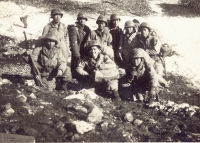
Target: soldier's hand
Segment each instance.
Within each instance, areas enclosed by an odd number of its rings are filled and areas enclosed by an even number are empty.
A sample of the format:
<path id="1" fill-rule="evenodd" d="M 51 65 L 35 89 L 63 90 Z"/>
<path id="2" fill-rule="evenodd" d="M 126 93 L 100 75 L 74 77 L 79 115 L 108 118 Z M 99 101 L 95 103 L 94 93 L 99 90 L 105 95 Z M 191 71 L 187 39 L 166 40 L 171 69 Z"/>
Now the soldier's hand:
<path id="1" fill-rule="evenodd" d="M 62 70 L 58 70 L 57 75 L 57 77 L 62 76 L 63 73 Z"/>
<path id="2" fill-rule="evenodd" d="M 128 83 L 124 83 L 126 84 L 122 84 L 122 87 L 128 87 L 132 84 Z"/>

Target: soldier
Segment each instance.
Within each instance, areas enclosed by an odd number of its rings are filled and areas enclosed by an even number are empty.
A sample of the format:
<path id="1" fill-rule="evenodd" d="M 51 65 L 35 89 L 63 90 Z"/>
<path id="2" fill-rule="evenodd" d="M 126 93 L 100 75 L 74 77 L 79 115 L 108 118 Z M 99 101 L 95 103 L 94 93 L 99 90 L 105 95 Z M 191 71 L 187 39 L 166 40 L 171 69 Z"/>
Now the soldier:
<path id="1" fill-rule="evenodd" d="M 41 74 L 41 80 L 42 84 L 50 90 L 55 89 L 56 85 L 55 83 L 57 77 L 61 77 L 62 79 L 61 83 L 62 85 L 63 90 L 67 90 L 67 84 L 68 82 L 71 78 L 70 74 L 68 74 L 69 70 L 68 72 L 66 64 L 66 59 L 62 53 L 60 48 L 58 46 L 57 48 L 58 41 L 56 35 L 53 33 L 48 33 L 43 40 L 44 42 L 42 47 L 36 47 L 30 55 L 32 60 L 32 61 Z"/>
<path id="2" fill-rule="evenodd" d="M 98 24 L 98 28 L 97 29 L 90 32 L 88 39 L 88 41 L 93 40 L 97 40 L 101 43 L 100 44 L 112 47 L 112 36 L 109 32 L 108 28 L 105 27 L 108 25 L 106 16 L 100 15 L 97 19 L 96 23 Z"/>
<path id="3" fill-rule="evenodd" d="M 163 70 L 164 70 L 162 62 L 162 60 L 159 56 L 161 45 L 161 41 L 157 38 L 159 37 L 152 36 L 151 33 L 151 25 L 150 27 L 149 23 L 143 22 L 140 26 L 139 31 L 142 33 L 137 35 L 137 40 L 136 47 L 143 48 L 150 56 L 155 62 L 154 65 L 154 67 L 157 73 L 161 76 L 163 75 Z"/>
<path id="4" fill-rule="evenodd" d="M 136 31 L 135 26 L 133 22 L 134 21 L 126 21 L 125 24 L 124 30 L 125 28 L 125 33 L 121 36 L 120 43 L 119 54 L 121 54 L 122 52 L 123 60 L 126 64 L 129 60 L 130 59 L 129 56 L 130 51 L 131 51 L 136 43 Z"/>
<path id="5" fill-rule="evenodd" d="M 116 65 L 110 58 L 106 55 L 101 54 L 101 49 L 104 47 L 101 47 L 98 41 L 90 41 L 89 43 L 88 41 L 89 56 L 78 64 L 77 71 L 81 76 L 82 77 L 82 81 L 84 86 L 95 86 L 96 90 L 98 91 L 99 88 L 108 91 L 110 91 L 114 99 L 119 100 L 120 100 L 119 94 L 118 91 L 118 80 L 119 73 L 113 72 L 117 70 Z M 95 79 L 99 79 L 99 77 L 96 77 L 99 72 L 102 73 L 103 71 L 105 72 L 106 71 L 110 73 L 111 74 L 104 75 L 102 78 L 101 82 L 97 83 Z"/>
<path id="6" fill-rule="evenodd" d="M 89 27 L 85 25 L 85 22 L 88 20 L 84 13 L 80 12 L 77 16 L 77 21 L 74 26 L 73 24 L 70 28 L 68 25 L 69 37 L 70 45 L 72 53 L 71 60 L 71 65 L 72 77 L 75 78 L 76 78 L 76 69 L 78 61 L 84 57 L 87 56 L 87 52 L 85 48 L 85 46 L 88 36 L 90 32 L 91 31 Z"/>
<path id="7" fill-rule="evenodd" d="M 57 38 L 58 42 L 57 46 L 60 47 L 63 54 L 66 60 L 66 64 L 67 63 L 68 53 L 69 50 L 66 43 L 67 37 L 67 30 L 65 24 L 61 23 L 60 20 L 62 18 L 63 14 L 59 9 L 53 9 L 51 12 L 51 16 L 50 18 L 54 19 L 44 27 L 42 35 L 44 38 L 49 32 L 57 34 Z"/>
<path id="8" fill-rule="evenodd" d="M 119 28 L 119 25 L 120 19 L 116 14 L 112 14 L 110 17 L 111 27 L 110 32 L 112 36 L 112 45 L 114 53 L 114 59 L 116 63 L 119 63 L 119 57 L 118 52 L 119 54 L 118 50 L 119 51 L 120 44 L 119 40 L 120 42 L 120 37 L 121 37 L 123 33 L 121 28 Z"/>
<path id="9" fill-rule="evenodd" d="M 126 72 L 127 80 L 129 84 L 124 84 L 124 86 L 129 86 L 131 85 L 133 90 L 134 96 L 135 94 L 139 101 L 143 101 L 143 93 L 144 95 L 147 90 L 148 92 L 148 101 L 151 102 L 153 101 L 155 97 L 158 92 L 158 79 L 157 74 L 152 65 L 150 62 L 146 60 L 146 55 L 143 53 L 145 53 L 142 49 L 138 48 L 134 48 L 130 54 L 131 56 L 131 60 L 128 64 L 126 68 Z"/>

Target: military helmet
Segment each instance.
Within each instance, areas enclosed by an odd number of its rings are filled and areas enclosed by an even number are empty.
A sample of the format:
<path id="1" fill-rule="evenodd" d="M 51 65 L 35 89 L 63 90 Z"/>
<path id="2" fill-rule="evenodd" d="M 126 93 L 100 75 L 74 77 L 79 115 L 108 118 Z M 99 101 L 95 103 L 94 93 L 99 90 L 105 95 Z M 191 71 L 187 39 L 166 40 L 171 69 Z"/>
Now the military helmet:
<path id="1" fill-rule="evenodd" d="M 106 16 L 100 15 L 97 19 L 96 23 L 98 24 L 98 22 L 105 22 L 106 24 L 107 25 L 108 25 L 108 21 L 107 23 L 108 19 Z"/>
<path id="2" fill-rule="evenodd" d="M 84 13 L 83 12 L 79 12 L 77 16 L 77 20 L 80 19 L 86 19 L 86 22 L 88 20 Z"/>
<path id="3" fill-rule="evenodd" d="M 145 22 L 141 23 L 140 26 L 139 30 L 143 27 L 148 28 L 150 32 L 152 28 L 151 27 L 149 23 Z"/>
<path id="4" fill-rule="evenodd" d="M 133 21 L 130 20 L 125 22 L 125 26 L 124 27 L 126 28 L 131 27 L 135 27 L 135 23 L 134 25 Z"/>
<path id="5" fill-rule="evenodd" d="M 58 15 L 56 14 L 61 15 L 62 18 L 63 14 L 61 11 L 62 10 L 57 9 L 53 9 L 51 12 L 51 19 L 54 15 Z"/>
<path id="6" fill-rule="evenodd" d="M 88 51 L 91 47 L 96 46 L 97 46 L 101 51 L 102 47 L 98 40 L 92 40 L 88 42 L 87 45 L 87 47 Z"/>
<path id="7" fill-rule="evenodd" d="M 115 20 L 120 20 L 118 21 L 122 20 L 116 15 L 118 14 L 111 14 L 110 19 L 110 21 Z"/>
<path id="8" fill-rule="evenodd" d="M 56 34 L 51 33 L 47 33 L 45 37 L 44 38 L 45 41 L 49 40 L 52 41 L 56 42 L 56 45 L 58 43 L 57 36 Z"/>
<path id="9" fill-rule="evenodd" d="M 139 48 L 134 48 L 130 53 L 130 57 L 133 58 L 143 58 L 144 57 L 143 52 L 143 50 Z"/>

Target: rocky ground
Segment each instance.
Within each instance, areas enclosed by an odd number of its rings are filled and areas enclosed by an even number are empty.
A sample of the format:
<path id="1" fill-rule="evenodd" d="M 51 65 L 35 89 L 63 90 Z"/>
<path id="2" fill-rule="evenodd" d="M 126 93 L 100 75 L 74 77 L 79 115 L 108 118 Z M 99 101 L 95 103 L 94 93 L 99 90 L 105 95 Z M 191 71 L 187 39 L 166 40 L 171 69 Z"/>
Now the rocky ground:
<path id="1" fill-rule="evenodd" d="M 2 75 L 0 81 L 0 132 L 34 136 L 37 142 L 53 142 L 76 141 L 100 141 L 117 142 L 122 141 L 126 142 L 141 141 L 200 141 L 200 126 L 199 122 L 200 112 L 200 104 L 199 99 L 200 95 L 199 86 L 200 76 L 199 72 L 200 66 L 198 55 L 200 51 L 199 34 L 200 29 L 198 25 L 200 21 L 196 13 L 186 7 L 179 5 L 177 0 L 165 1 L 149 0 L 148 6 L 144 1 L 141 2 L 148 12 L 132 11 L 130 7 L 126 12 L 124 8 L 119 9 L 121 20 L 120 26 L 123 27 L 124 21 L 135 18 L 141 21 L 149 21 L 158 32 L 162 41 L 171 45 L 175 44 L 174 51 L 170 57 L 166 57 L 167 73 L 168 73 L 167 80 L 171 87 L 160 91 L 160 102 L 155 102 L 152 106 L 132 101 L 131 98 L 130 89 L 119 86 L 120 94 L 123 101 L 119 103 L 114 102 L 104 93 L 94 93 L 94 89 L 79 89 L 78 83 L 72 81 L 70 84 L 70 90 L 66 93 L 60 90 L 50 91 L 37 87 L 32 79 L 29 65 L 25 64 L 20 54 L 25 50 L 23 30 L 27 33 L 27 38 L 31 41 L 38 38 L 41 34 L 43 26 L 49 21 L 49 10 L 57 5 L 63 6 L 64 14 L 62 20 L 66 25 L 75 23 L 76 17 L 76 6 L 82 10 L 86 10 L 89 20 L 86 24 L 93 29 L 96 29 L 95 21 L 99 12 L 103 12 L 99 8 L 95 9 L 94 7 L 99 6 L 99 3 L 87 0 L 84 3 L 77 0 L 76 3 L 67 1 L 68 6 L 61 0 L 59 4 L 54 1 L 49 1 L 48 6 L 45 0 L 41 1 L 36 4 L 29 1 L 25 3 L 21 0 L 15 1 L 0 1 L 0 13 L 1 17 L 0 24 L 0 65 Z M 28 28 L 25 29 L 18 17 L 28 15 Z M 104 1 L 103 5 L 112 10 L 116 8 L 112 1 Z M 91 3 L 90 8 L 85 7 L 87 3 Z M 126 3 L 120 3 L 122 6 Z"/>

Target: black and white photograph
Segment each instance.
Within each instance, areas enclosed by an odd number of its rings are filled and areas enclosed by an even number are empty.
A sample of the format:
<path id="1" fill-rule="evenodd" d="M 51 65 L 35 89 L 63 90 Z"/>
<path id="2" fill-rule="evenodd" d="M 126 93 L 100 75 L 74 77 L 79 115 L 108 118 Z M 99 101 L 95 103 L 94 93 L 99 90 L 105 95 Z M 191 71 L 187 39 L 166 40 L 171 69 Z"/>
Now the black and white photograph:
<path id="1" fill-rule="evenodd" d="M 52 143 L 57 142 L 61 143 L 68 142 L 200 142 L 200 32 L 200 0 L 0 0 L 0 143 Z"/>

